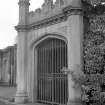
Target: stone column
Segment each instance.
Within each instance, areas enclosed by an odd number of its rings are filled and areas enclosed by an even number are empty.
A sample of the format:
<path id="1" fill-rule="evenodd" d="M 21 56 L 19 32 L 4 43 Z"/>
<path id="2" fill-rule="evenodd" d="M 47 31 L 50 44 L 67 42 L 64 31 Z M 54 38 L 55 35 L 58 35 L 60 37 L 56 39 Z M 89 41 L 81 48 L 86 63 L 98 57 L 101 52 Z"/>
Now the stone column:
<path id="1" fill-rule="evenodd" d="M 17 90 L 15 100 L 16 103 L 24 103 L 26 102 L 28 98 L 27 89 L 26 90 L 27 86 L 27 80 L 26 82 L 27 78 L 26 80 L 27 76 L 27 30 L 23 28 L 26 27 L 27 27 L 28 21 L 29 5 L 30 5 L 29 0 L 19 0 L 19 24 L 20 25 L 16 26 L 16 30 L 18 31 L 17 48 Z"/>
<path id="2" fill-rule="evenodd" d="M 16 76 L 17 78 L 16 73 L 17 69 L 16 68 L 16 64 L 17 66 L 16 61 L 16 55 L 17 57 L 16 50 L 17 52 L 16 48 L 16 44 L 14 47 L 14 69 L 13 67 L 14 71 L 14 86 L 16 86 Z"/>
<path id="3" fill-rule="evenodd" d="M 26 44 L 27 40 L 26 42 L 26 33 L 24 32 L 19 32 L 18 39 L 17 54 L 17 90 L 15 100 L 16 103 L 25 103 L 27 100 L 27 90 L 26 92 L 27 89 L 26 88 L 27 84 L 26 86 L 27 80 L 26 82 L 27 78 L 26 80 L 27 76 L 26 78 L 27 72 L 27 52 L 26 48 L 27 50 L 26 46 L 27 48 Z"/>
<path id="4" fill-rule="evenodd" d="M 81 12 L 79 8 L 78 10 L 77 7 L 78 6 L 80 9 L 80 5 L 81 4 L 77 5 L 77 2 L 76 4 L 76 9 L 75 6 L 74 7 L 74 11 L 71 12 L 73 12 L 72 15 L 69 16 L 68 21 L 68 28 L 69 26 L 68 31 L 68 70 L 74 71 L 75 70 L 82 69 L 81 67 L 82 63 L 82 45 L 83 29 L 83 17 L 80 12 Z M 79 88 L 74 88 L 74 85 L 75 87 L 73 80 L 72 82 L 72 78 L 70 74 L 68 72 L 68 94 L 69 92 L 68 97 L 68 105 L 81 105 L 81 89 Z M 76 3 L 76 1 L 78 2 L 80 0 L 74 0 Z M 74 5 L 75 3 L 73 3 L 73 0 L 72 0 L 72 2 Z M 79 66 L 80 68 L 76 68 Z M 76 13 L 75 11 L 76 10 Z"/>

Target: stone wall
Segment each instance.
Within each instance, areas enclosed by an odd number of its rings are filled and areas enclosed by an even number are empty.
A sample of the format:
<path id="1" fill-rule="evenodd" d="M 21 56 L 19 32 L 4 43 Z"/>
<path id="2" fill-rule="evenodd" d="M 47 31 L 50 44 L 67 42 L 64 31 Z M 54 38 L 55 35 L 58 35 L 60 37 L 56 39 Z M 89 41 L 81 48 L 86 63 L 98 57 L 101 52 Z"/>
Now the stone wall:
<path id="1" fill-rule="evenodd" d="M 16 85 L 16 51 L 17 47 L 15 44 L 14 46 L 10 46 L 2 50 L 0 50 L 0 81 L 1 83 L 5 83 L 14 86 L 12 85 Z"/>

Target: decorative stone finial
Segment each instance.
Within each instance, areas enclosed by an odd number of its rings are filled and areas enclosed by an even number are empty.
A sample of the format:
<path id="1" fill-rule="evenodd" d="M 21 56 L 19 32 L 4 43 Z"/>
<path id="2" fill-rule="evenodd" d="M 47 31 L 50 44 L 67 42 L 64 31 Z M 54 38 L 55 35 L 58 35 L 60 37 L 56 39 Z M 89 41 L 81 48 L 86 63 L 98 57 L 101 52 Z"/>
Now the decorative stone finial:
<path id="1" fill-rule="evenodd" d="M 34 11 L 37 13 L 41 13 L 41 9 L 39 8 L 38 8 Z"/>
<path id="2" fill-rule="evenodd" d="M 64 4 L 64 0 L 56 0 L 55 4 L 59 4 L 63 5 Z"/>
<path id="3" fill-rule="evenodd" d="M 44 12 L 46 12 L 50 11 L 53 7 L 53 0 L 45 0 L 44 4 L 42 6 Z"/>
<path id="4" fill-rule="evenodd" d="M 18 2 L 19 6 L 19 24 L 23 25 L 27 24 L 28 21 L 27 18 L 29 11 L 29 4 L 30 6 L 29 0 L 19 0 L 19 4 Z"/>
<path id="5" fill-rule="evenodd" d="M 21 5 L 25 5 L 29 6 L 30 5 L 29 0 L 19 0 L 19 3 L 17 4 Z"/>
<path id="6" fill-rule="evenodd" d="M 55 5 L 58 9 L 59 8 L 63 6 L 64 4 L 64 0 L 56 0 Z"/>

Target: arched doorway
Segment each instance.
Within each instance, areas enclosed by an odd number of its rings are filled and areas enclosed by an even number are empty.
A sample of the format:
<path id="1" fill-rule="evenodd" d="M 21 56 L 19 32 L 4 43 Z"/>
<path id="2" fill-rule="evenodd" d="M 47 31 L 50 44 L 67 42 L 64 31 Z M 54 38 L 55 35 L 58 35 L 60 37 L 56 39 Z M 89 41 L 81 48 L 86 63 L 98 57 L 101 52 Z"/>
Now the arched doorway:
<path id="1" fill-rule="evenodd" d="M 67 57 L 67 44 L 62 40 L 54 38 L 49 38 L 43 41 L 39 44 L 38 43 L 37 50 L 37 100 L 38 102 L 54 104 L 66 104 L 68 99 L 68 88 L 67 75 L 62 72 L 62 68 L 68 66 Z"/>

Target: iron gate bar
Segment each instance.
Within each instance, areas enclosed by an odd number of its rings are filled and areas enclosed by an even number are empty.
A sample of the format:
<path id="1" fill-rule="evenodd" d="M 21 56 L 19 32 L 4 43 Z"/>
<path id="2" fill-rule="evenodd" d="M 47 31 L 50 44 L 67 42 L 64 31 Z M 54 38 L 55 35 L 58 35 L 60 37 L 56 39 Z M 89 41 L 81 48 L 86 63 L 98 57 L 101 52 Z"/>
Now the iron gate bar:
<path id="1" fill-rule="evenodd" d="M 43 100 L 43 79 L 41 77 L 41 88 L 42 86 L 41 91 L 41 100 Z M 43 68 L 42 70 L 43 66 L 42 68 L 43 64 L 43 60 L 42 49 L 40 49 L 41 51 L 41 71 L 43 75 L 43 70 L 42 72 Z"/>
<path id="2" fill-rule="evenodd" d="M 60 75 L 59 79 L 60 83 L 60 103 L 62 103 L 61 97 L 62 97 L 63 90 L 62 87 L 63 89 L 62 84 L 62 78 L 61 80 L 62 76 L 63 75 Z M 60 56 L 61 60 L 60 65 L 60 69 L 61 69 L 63 65 L 62 64 L 62 48 L 60 49 L 61 55 Z M 61 70 L 60 73 L 61 74 Z M 61 92 L 61 90 L 62 90 L 62 91 Z"/>
<path id="3" fill-rule="evenodd" d="M 45 75 L 46 70 L 45 70 L 45 64 L 44 64 L 44 48 L 42 48 L 42 58 L 43 60 L 42 60 L 43 63 L 42 64 L 43 66 L 42 67 L 43 67 L 43 73 Z M 44 80 L 43 80 L 43 98 L 42 99 L 45 100 L 45 98 L 44 95 L 47 94 L 45 93 L 45 85 L 44 84 L 45 84 L 45 78 L 44 78 Z M 45 72 L 44 72 L 45 71 Z M 45 76 L 44 76 L 45 77 Z"/>
<path id="4" fill-rule="evenodd" d="M 62 55 L 63 56 L 63 60 L 64 62 L 62 62 L 62 65 L 64 63 L 64 65 L 66 66 L 66 59 L 65 59 L 65 46 L 64 45 L 62 50 L 63 50 L 63 53 L 62 54 L 64 54 Z M 63 103 L 65 103 L 65 92 L 66 90 L 65 90 L 65 82 L 64 83 L 65 79 L 62 81 L 64 85 L 63 85 L 63 93 L 62 93 L 62 97 L 64 99 L 64 102 Z M 64 56 L 63 55 L 64 55 Z"/>
<path id="5" fill-rule="evenodd" d="M 44 47 L 44 65 L 45 65 L 45 70 L 44 71 L 45 71 L 44 77 L 47 72 L 47 69 L 46 68 L 47 68 L 47 65 L 46 65 L 46 57 L 45 56 L 46 51 Z M 46 90 L 47 86 L 46 87 L 44 87 L 45 89 L 44 90 L 45 91 L 44 97 L 45 99 L 44 100 L 47 100 L 47 97 L 46 98 L 47 90 Z M 45 84 L 47 83 L 46 80 L 44 81 Z M 46 78 L 45 79 L 46 79 Z"/>
<path id="6" fill-rule="evenodd" d="M 43 75 L 43 53 L 42 48 L 40 49 L 41 53 L 41 71 Z M 42 95 L 41 99 L 43 100 L 43 79 L 41 77 L 41 88 L 42 86 L 41 91 L 41 97 Z"/>
<path id="7" fill-rule="evenodd" d="M 42 93 L 43 89 L 42 91 L 43 87 L 43 83 L 41 78 L 41 88 L 42 86 L 41 91 L 41 101 L 43 98 L 43 94 Z M 40 73 L 41 72 L 42 72 L 44 71 L 41 71 L 42 69 L 42 53 L 39 54 L 41 54 L 40 57 L 41 55 L 41 62 L 40 60 L 41 66 Z M 40 51 L 41 52 L 41 48 Z"/>
<path id="8" fill-rule="evenodd" d="M 53 40 L 52 42 L 52 46 L 51 44 L 52 49 L 51 53 L 52 51 L 52 74 L 53 72 L 53 64 L 54 66 L 53 61 L 53 55 L 54 57 L 53 48 Z M 54 102 L 54 93 L 53 89 L 54 87 L 53 86 L 54 84 L 52 79 L 52 102 Z"/>
<path id="9" fill-rule="evenodd" d="M 56 71 L 57 63 L 57 49 L 56 46 L 54 52 L 55 50 L 55 69 Z M 57 87 L 57 81 L 55 81 L 55 87 Z M 55 93 L 56 95 L 57 91 L 55 88 Z M 55 98 L 57 97 L 53 97 Z M 55 100 L 57 99 L 53 99 Z"/>

